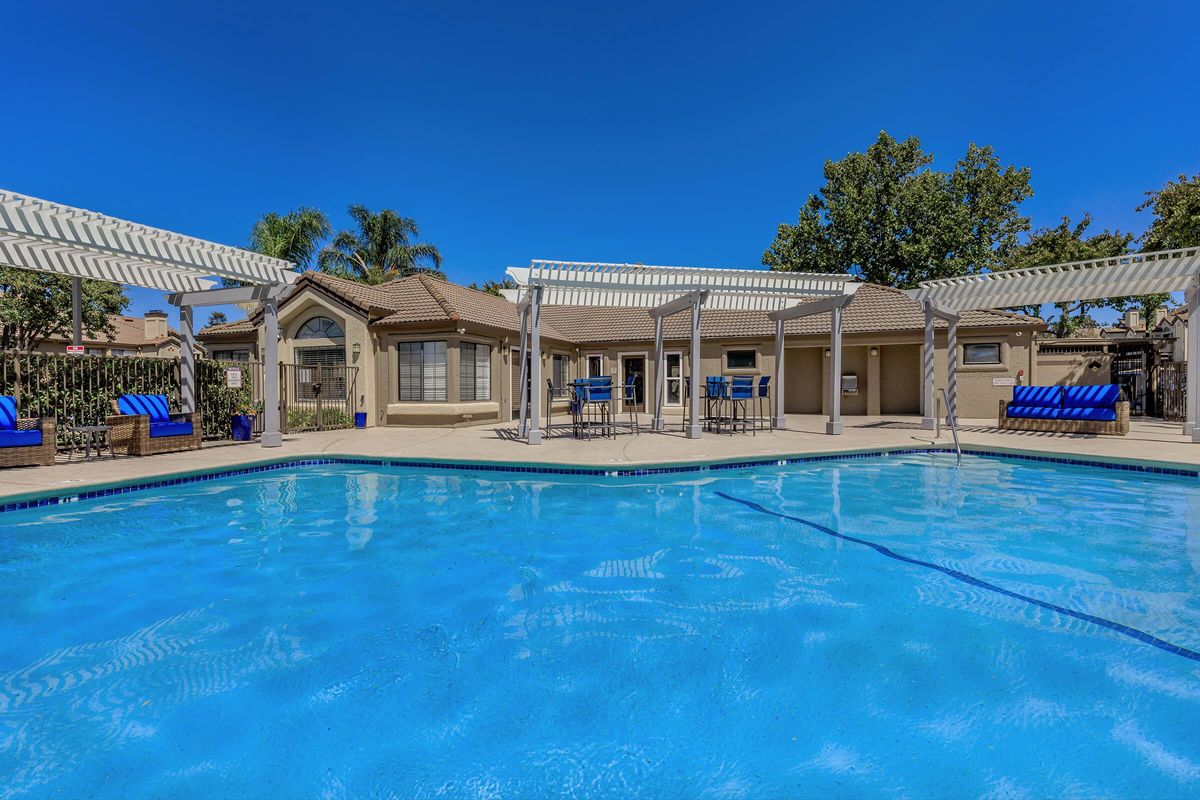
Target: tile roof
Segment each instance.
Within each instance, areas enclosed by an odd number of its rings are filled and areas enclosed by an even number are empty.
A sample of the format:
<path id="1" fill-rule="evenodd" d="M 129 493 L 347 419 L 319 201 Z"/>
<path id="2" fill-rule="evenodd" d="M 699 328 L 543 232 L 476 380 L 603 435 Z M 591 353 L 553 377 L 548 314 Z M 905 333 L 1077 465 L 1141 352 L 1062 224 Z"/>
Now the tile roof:
<path id="1" fill-rule="evenodd" d="M 167 336 L 148 338 L 145 334 L 145 323 L 143 317 L 133 317 L 121 315 L 110 315 L 109 320 L 114 330 L 110 337 L 109 333 L 99 332 L 95 337 L 85 337 L 84 341 L 88 343 L 99 343 L 110 345 L 142 346 L 160 343 L 171 338 L 179 338 L 179 332 L 169 326 Z M 57 333 L 46 337 L 46 341 L 70 341 L 72 337 L 69 333 Z"/>
<path id="2" fill-rule="evenodd" d="M 205 327 L 198 332 L 197 336 L 227 335 L 248 334 L 256 331 L 256 325 L 249 319 L 239 320 Z"/>
<path id="3" fill-rule="evenodd" d="M 645 309 L 547 306 L 542 311 L 543 319 L 576 342 L 643 341 L 653 339 L 653 323 Z M 899 290 L 873 284 L 862 284 L 843 316 L 843 332 L 847 334 L 907 332 L 924 330 L 924 314 L 918 303 Z M 709 310 L 701 314 L 701 335 L 706 338 L 770 337 L 774 335 L 774 326 L 765 312 Z M 960 327 L 1045 326 L 1041 320 L 1003 311 L 971 311 L 962 313 Z M 831 315 L 821 314 L 785 322 L 785 332 L 789 335 L 829 335 Z M 687 338 L 690 334 L 690 317 L 682 312 L 669 318 L 664 322 L 664 337 L 671 339 Z"/>

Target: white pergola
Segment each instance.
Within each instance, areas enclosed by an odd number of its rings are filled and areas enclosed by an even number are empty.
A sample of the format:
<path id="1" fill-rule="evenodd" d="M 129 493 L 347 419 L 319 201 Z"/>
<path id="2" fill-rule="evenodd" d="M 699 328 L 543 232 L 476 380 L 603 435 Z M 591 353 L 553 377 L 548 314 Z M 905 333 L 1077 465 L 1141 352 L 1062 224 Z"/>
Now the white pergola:
<path id="1" fill-rule="evenodd" d="M 922 304 L 925 314 L 925 348 L 923 368 L 923 424 L 929 428 L 934 428 L 934 319 L 942 319 L 948 323 L 947 371 L 949 412 L 956 412 L 957 324 L 960 312 L 1064 302 L 1072 302 L 1180 291 L 1184 292 L 1189 310 L 1188 339 L 1187 402 L 1184 434 L 1200 443 L 1197 419 L 1200 402 L 1200 325 L 1197 312 L 1200 307 L 1200 247 L 1151 252 L 921 282 L 909 295 Z"/>
<path id="2" fill-rule="evenodd" d="M 182 411 L 194 411 L 196 402 L 193 307 L 244 302 L 261 302 L 264 307 L 264 430 L 260 441 L 265 447 L 281 446 L 278 370 L 267 367 L 278 361 L 277 301 L 283 291 L 299 277 L 289 262 L 227 246 L 0 189 L 0 264 L 70 277 L 73 282 L 73 344 L 82 344 L 81 283 L 86 278 L 170 292 L 169 302 L 180 307 L 181 358 L 180 362 Z M 218 288 L 216 279 L 229 279 L 246 285 L 235 288 Z"/>
<path id="3" fill-rule="evenodd" d="M 776 326 L 775 375 L 776 388 L 773 428 L 785 428 L 783 383 L 784 361 L 784 321 L 821 313 L 832 314 L 830 413 L 827 434 L 842 433 L 840 384 L 842 313 L 859 286 L 853 276 L 753 270 L 655 266 L 534 260 L 529 267 L 507 269 L 519 288 L 504 291 L 506 297 L 519 305 L 520 317 L 520 384 L 532 386 L 532 392 L 521 392 L 519 434 L 530 444 L 541 443 L 541 365 L 540 314 L 542 306 L 634 307 L 647 309 L 654 322 L 654 356 L 653 415 L 652 430 L 663 431 L 662 413 L 665 390 L 664 318 L 686 311 L 691 311 L 689 421 L 686 434 L 690 438 L 702 437 L 699 409 L 700 320 L 702 308 L 765 311 Z"/>

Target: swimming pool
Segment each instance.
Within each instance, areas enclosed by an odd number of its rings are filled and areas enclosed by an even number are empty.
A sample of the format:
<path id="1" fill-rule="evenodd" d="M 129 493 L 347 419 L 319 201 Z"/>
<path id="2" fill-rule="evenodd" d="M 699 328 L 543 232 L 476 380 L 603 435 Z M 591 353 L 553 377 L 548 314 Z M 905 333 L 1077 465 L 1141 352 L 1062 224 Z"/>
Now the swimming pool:
<path id="1" fill-rule="evenodd" d="M 751 796 L 1180 796 L 1200 794 L 1200 480 L 988 457 L 908 454 L 626 478 L 331 464 L 293 467 L 0 514 L 0 796 Z"/>

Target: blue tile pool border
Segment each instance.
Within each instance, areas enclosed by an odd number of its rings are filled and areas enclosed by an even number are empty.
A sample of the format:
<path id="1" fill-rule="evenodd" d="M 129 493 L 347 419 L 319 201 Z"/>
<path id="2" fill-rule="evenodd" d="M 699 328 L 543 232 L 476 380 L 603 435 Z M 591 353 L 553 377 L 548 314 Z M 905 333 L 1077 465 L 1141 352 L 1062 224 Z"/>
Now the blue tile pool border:
<path id="1" fill-rule="evenodd" d="M 184 474 L 93 489 L 20 499 L 0 504 L 0 513 L 62 504 L 166 487 L 291 468 L 328 465 L 347 465 L 525 474 L 566 475 L 618 478 L 744 469 L 757 467 L 920 454 L 952 454 L 954 450 L 943 447 L 917 447 L 754 458 L 725 461 L 692 462 L 670 465 L 651 465 L 643 467 L 588 467 L 563 465 L 367 457 L 344 455 L 333 455 L 322 457 L 292 457 L 264 463 L 197 473 Z M 1159 466 L 1138 463 L 1043 455 L 1001 450 L 963 449 L 963 455 L 1099 468 L 1132 472 L 1194 478 L 1200 478 L 1200 468 Z"/>

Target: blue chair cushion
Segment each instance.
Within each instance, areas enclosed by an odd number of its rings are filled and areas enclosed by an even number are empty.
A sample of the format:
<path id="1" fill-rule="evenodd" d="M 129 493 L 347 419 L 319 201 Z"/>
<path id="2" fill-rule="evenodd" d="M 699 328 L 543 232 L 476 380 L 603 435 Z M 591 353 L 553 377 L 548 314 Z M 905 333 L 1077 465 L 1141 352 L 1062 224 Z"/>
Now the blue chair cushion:
<path id="1" fill-rule="evenodd" d="M 146 415 L 150 417 L 151 423 L 165 423 L 169 421 L 169 408 L 165 395 L 126 394 L 118 397 L 118 410 L 125 415 Z"/>
<path id="2" fill-rule="evenodd" d="M 770 376 L 761 376 L 758 385 L 758 397 L 768 397 Z"/>
<path id="3" fill-rule="evenodd" d="M 15 400 L 13 396 L 0 396 L 0 431 L 9 431 L 14 430 L 16 426 L 17 414 Z"/>
<path id="4" fill-rule="evenodd" d="M 1064 408 L 1059 413 L 1059 418 L 1067 420 L 1106 421 L 1115 421 L 1118 417 L 1115 409 L 1111 407 L 1105 408 L 1086 408 L 1074 407 L 1072 408 Z"/>
<path id="5" fill-rule="evenodd" d="M 1078 408 L 1113 408 L 1120 398 L 1120 386 L 1109 385 L 1073 386 L 1066 387 L 1062 406 L 1067 409 Z"/>
<path id="6" fill-rule="evenodd" d="M 1042 406 L 1018 406 L 1011 403 L 1007 407 L 1006 416 L 1010 418 L 1051 419 L 1060 419 L 1060 415 L 1061 409 Z"/>
<path id="7" fill-rule="evenodd" d="M 42 433 L 40 430 L 0 430 L 0 448 L 15 447 L 40 446 L 43 442 Z"/>
<path id="8" fill-rule="evenodd" d="M 190 421 L 184 422 L 150 422 L 150 436 L 153 438 L 191 435 L 193 432 L 193 427 Z"/>
<path id="9" fill-rule="evenodd" d="M 1059 408 L 1062 404 L 1062 386 L 1015 386 L 1013 392 L 1013 398 L 1010 405 L 1017 407 L 1038 407 Z"/>

